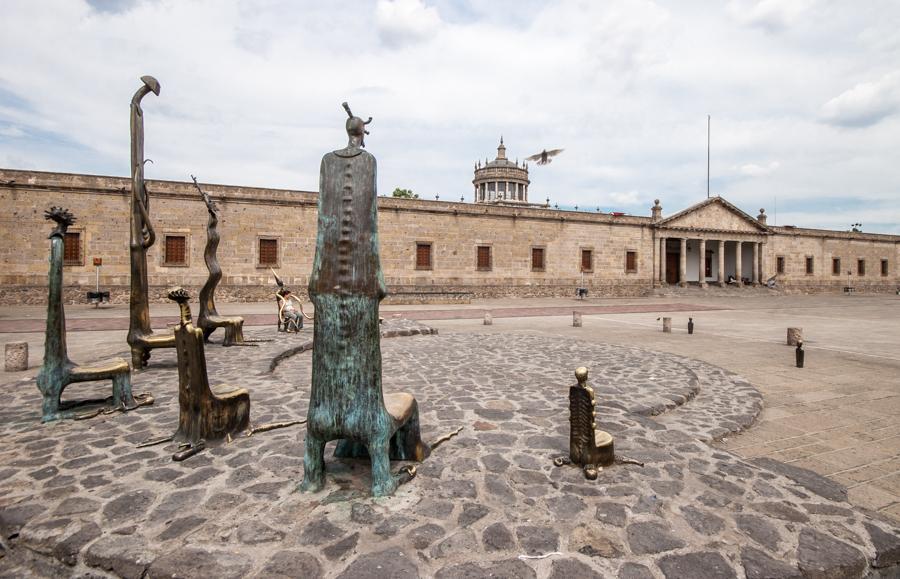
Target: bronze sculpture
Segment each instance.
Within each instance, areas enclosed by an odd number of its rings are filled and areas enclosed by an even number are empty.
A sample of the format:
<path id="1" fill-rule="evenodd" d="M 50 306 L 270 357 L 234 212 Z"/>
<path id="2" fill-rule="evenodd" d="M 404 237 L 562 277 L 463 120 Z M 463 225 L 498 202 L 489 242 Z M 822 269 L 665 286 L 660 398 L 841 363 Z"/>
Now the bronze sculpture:
<path id="1" fill-rule="evenodd" d="M 204 348 L 203 330 L 192 325 L 188 294 L 183 288 L 175 288 L 168 293 L 168 297 L 179 304 L 181 322 L 173 329 L 178 361 L 179 383 L 179 427 L 173 438 L 180 442 L 185 442 L 192 448 L 202 448 L 207 440 L 220 440 L 247 428 L 249 424 L 250 400 L 248 391 L 241 388 L 219 385 L 213 390 L 209 386 Z"/>
<path id="2" fill-rule="evenodd" d="M 175 346 L 174 335 L 154 335 L 150 325 L 147 267 L 146 252 L 155 242 L 156 236 L 149 218 L 149 196 L 144 179 L 144 145 L 143 114 L 140 104 L 141 99 L 150 92 L 159 95 L 160 86 L 157 80 L 151 76 L 142 76 L 143 86 L 135 93 L 131 102 L 131 172 L 132 180 L 130 236 L 131 284 L 130 295 L 130 321 L 127 341 L 131 349 L 133 366 L 136 371 L 145 367 L 150 357 L 150 349 Z"/>
<path id="3" fill-rule="evenodd" d="M 394 475 L 390 471 L 389 459 L 422 461 L 430 451 L 420 438 L 417 401 L 407 393 L 383 395 L 381 380 L 381 357 L 378 309 L 386 291 L 379 255 L 376 198 L 376 160 L 371 154 L 363 150 L 367 122 L 352 114 L 346 102 L 342 104 L 349 117 L 346 123 L 348 147 L 325 154 L 321 163 L 316 252 L 309 282 L 309 294 L 315 308 L 317 322 L 314 326 L 312 380 L 305 445 L 303 491 L 318 492 L 324 485 L 324 448 L 327 441 L 339 439 L 334 455 L 340 457 L 371 457 L 373 496 L 390 495 L 403 480 L 414 475 L 414 468 Z"/>
<path id="4" fill-rule="evenodd" d="M 222 316 L 218 314 L 215 303 L 215 290 L 222 277 L 222 271 L 217 260 L 217 250 L 220 239 L 217 229 L 218 221 L 218 208 L 213 200 L 200 186 L 195 176 L 191 175 L 196 188 L 200 193 L 206 205 L 209 215 L 207 229 L 207 241 L 204 253 L 204 259 L 209 272 L 209 277 L 200 292 L 200 307 L 198 317 L 198 326 L 202 329 L 204 340 L 208 341 L 210 336 L 216 329 L 221 327 L 225 329 L 225 337 L 222 346 L 230 346 L 244 343 L 243 330 L 244 319 L 239 316 Z"/>
<path id="5" fill-rule="evenodd" d="M 570 411 L 570 453 L 568 458 L 562 456 L 554 461 L 557 466 L 573 463 L 582 467 L 585 477 L 591 481 L 597 478 L 600 467 L 612 465 L 615 461 L 613 437 L 608 433 L 597 429 L 594 391 L 587 383 L 588 369 L 580 366 L 575 372 L 577 384 L 571 387 L 569 395 Z"/>
<path id="6" fill-rule="evenodd" d="M 76 219 L 71 213 L 59 207 L 53 207 L 44 213 L 46 219 L 56 222 L 57 226 L 49 235 L 51 247 L 49 275 L 49 290 L 44 360 L 37 378 L 37 385 L 43 396 L 42 422 L 78 416 L 70 405 L 61 406 L 60 398 L 63 391 L 69 383 L 111 379 L 113 392 L 112 408 L 131 409 L 140 405 L 152 403 L 152 397 L 141 397 L 141 404 L 137 404 L 132 394 L 129 365 L 124 359 L 116 358 L 103 365 L 94 367 L 79 366 L 70 361 L 67 354 L 65 315 L 62 296 L 64 244 L 66 230 Z"/>

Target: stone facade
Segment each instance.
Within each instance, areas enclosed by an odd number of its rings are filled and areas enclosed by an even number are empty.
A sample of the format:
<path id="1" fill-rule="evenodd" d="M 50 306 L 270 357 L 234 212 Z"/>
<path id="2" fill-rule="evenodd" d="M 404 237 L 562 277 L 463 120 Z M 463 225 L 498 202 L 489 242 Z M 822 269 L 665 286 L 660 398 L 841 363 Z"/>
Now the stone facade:
<path id="1" fill-rule="evenodd" d="M 679 273 L 684 238 L 684 282 L 699 282 L 700 250 L 715 258 L 714 276 L 705 276 L 704 283 L 718 283 L 720 241 L 724 272 L 736 272 L 738 241 L 741 248 L 741 277 L 762 282 L 775 274 L 779 257 L 784 257 L 784 272 L 776 277 L 784 291 L 841 291 L 848 283 L 858 291 L 893 291 L 899 286 L 900 236 L 768 226 L 717 197 L 665 218 L 626 215 L 563 211 L 531 206 L 494 205 L 381 197 L 378 201 L 382 264 L 390 290 L 420 299 L 458 300 L 473 297 L 574 295 L 576 287 L 588 287 L 591 296 L 647 295 L 666 280 L 663 254 L 677 253 Z M 54 204 L 69 208 L 79 220 L 68 231 L 78 234 L 79 251 L 71 253 L 66 268 L 66 298 L 69 303 L 85 303 L 85 293 L 95 287 L 94 257 L 102 258 L 100 285 L 116 303 L 128 302 L 128 178 L 0 170 L 0 304 L 46 303 L 48 225 L 42 212 Z M 303 295 L 312 265 L 316 230 L 316 193 L 206 184 L 202 186 L 221 206 L 219 259 L 224 275 L 216 294 L 219 302 L 273 300 L 272 266 L 294 291 Z M 202 255 L 206 234 L 206 208 L 192 183 L 149 180 L 150 214 L 159 240 L 147 253 L 152 299 L 165 302 L 165 288 L 174 284 L 196 291 L 208 277 Z M 165 256 L 166 236 L 184 238 L 184 260 L 174 264 Z M 275 240 L 274 263 L 260 263 L 261 240 Z M 430 267 L 417 266 L 417 246 L 429 246 Z M 478 267 L 478 246 L 488 248 L 488 267 Z M 832 258 L 841 258 L 841 275 L 832 274 Z M 813 257 L 813 273 L 806 274 L 806 257 Z M 865 276 L 858 273 L 858 260 L 865 260 Z M 887 275 L 882 275 L 881 260 L 887 260 Z"/>

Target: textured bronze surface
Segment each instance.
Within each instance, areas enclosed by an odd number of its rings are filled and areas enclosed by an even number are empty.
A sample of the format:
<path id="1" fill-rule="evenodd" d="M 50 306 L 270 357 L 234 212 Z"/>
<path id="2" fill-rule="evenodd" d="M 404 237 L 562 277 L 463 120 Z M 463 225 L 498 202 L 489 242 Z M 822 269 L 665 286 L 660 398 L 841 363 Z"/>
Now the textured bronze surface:
<path id="1" fill-rule="evenodd" d="M 56 226 L 50 235 L 50 264 L 48 278 L 49 288 L 44 360 L 37 377 L 37 385 L 43 396 L 42 417 L 43 422 L 76 416 L 76 411 L 70 408 L 79 404 L 62 406 L 60 398 L 63 391 L 70 383 L 111 379 L 113 391 L 112 402 L 113 407 L 131 408 L 135 406 L 130 377 L 130 368 L 125 360 L 118 358 L 95 367 L 79 366 L 69 360 L 67 350 L 64 306 L 62 301 L 64 242 L 67 228 L 75 222 L 75 217 L 65 209 L 53 207 L 44 213 L 47 219 L 55 222 Z"/>
<path id="2" fill-rule="evenodd" d="M 150 349 L 175 346 L 174 335 L 153 335 L 150 324 L 146 254 L 148 249 L 155 243 L 156 235 L 151 223 L 149 213 L 149 194 L 146 188 L 144 177 L 144 142 L 143 113 L 140 102 L 150 91 L 159 96 L 160 86 L 157 80 L 149 75 L 140 78 L 144 84 L 136 91 L 131 102 L 131 177 L 132 181 L 130 235 L 131 286 L 130 291 L 130 321 L 127 341 L 131 349 L 133 366 L 136 371 L 145 367 L 150 357 Z"/>
<path id="3" fill-rule="evenodd" d="M 316 253 L 309 283 L 309 294 L 315 308 L 312 384 L 309 404 L 302 490 L 315 492 L 322 489 L 325 481 L 324 448 L 328 441 L 339 439 L 334 455 L 341 457 L 371 457 L 373 495 L 390 495 L 414 470 L 391 475 L 389 459 L 422 461 L 430 450 L 420 439 L 418 409 L 415 398 L 407 394 L 382 395 L 379 319 L 379 303 L 386 293 L 379 255 L 376 202 L 376 163 L 374 157 L 362 149 L 367 121 L 353 116 L 348 105 L 343 103 L 349 117 L 345 127 L 350 141 L 346 148 L 326 154 L 321 162 Z"/>
<path id="4" fill-rule="evenodd" d="M 207 227 L 207 241 L 204 252 L 204 259 L 209 272 L 209 277 L 199 293 L 200 305 L 198 317 L 198 325 L 203 331 L 204 340 L 208 341 L 210 335 L 218 328 L 225 328 L 224 346 L 230 346 L 244 343 L 243 330 L 244 319 L 239 316 L 223 316 L 218 314 L 215 303 L 215 289 L 222 277 L 222 271 L 217 259 L 217 249 L 220 241 L 220 237 L 217 228 L 219 218 L 218 209 L 214 201 L 207 193 L 203 191 L 195 177 L 191 175 L 194 184 L 205 202 L 209 215 Z"/>
<path id="5" fill-rule="evenodd" d="M 179 287 L 169 292 L 168 297 L 179 304 L 181 319 L 174 332 L 178 362 L 179 380 L 179 427 L 173 439 L 189 444 L 191 448 L 204 444 L 208 440 L 221 440 L 238 431 L 246 429 L 249 425 L 250 399 L 248 390 L 220 385 L 213 390 L 209 386 L 204 348 L 203 331 L 192 324 L 188 293 Z M 193 453 L 180 453 L 184 458 L 173 458 L 180 461 Z"/>
<path id="6" fill-rule="evenodd" d="M 596 422 L 595 398 L 593 389 L 587 385 L 588 369 L 580 366 L 575 372 L 577 384 L 571 387 L 569 395 L 570 409 L 570 451 L 568 459 L 556 459 L 557 466 L 572 463 L 582 467 L 587 478 L 592 480 L 597 478 L 599 467 L 608 466 L 615 462 L 614 443 L 611 434 L 597 429 Z"/>

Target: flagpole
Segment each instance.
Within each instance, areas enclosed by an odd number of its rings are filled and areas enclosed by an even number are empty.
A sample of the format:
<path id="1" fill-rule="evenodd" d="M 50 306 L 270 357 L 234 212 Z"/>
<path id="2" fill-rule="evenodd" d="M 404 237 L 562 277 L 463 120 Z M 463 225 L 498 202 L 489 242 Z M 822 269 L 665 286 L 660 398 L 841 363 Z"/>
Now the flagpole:
<path id="1" fill-rule="evenodd" d="M 710 129 L 711 117 L 708 113 L 708 146 L 707 151 L 708 155 L 707 162 L 707 198 L 711 197 L 710 196 L 710 133 Z"/>

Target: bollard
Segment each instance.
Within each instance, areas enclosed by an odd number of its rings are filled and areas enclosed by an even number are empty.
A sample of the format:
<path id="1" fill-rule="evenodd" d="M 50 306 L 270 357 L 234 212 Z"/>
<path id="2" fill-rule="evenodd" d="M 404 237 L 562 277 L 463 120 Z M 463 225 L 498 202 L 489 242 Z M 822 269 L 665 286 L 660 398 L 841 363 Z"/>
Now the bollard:
<path id="1" fill-rule="evenodd" d="M 687 325 L 689 335 L 692 335 L 694 331 L 694 326 L 693 319 L 689 317 L 688 327 Z"/>
<path id="2" fill-rule="evenodd" d="M 671 333 L 672 328 L 671 317 L 663 317 L 662 322 L 663 320 L 663 332 L 666 333 Z"/>
<path id="3" fill-rule="evenodd" d="M 582 314 L 578 312 L 573 312 L 573 324 L 572 322 L 573 327 L 582 327 Z"/>
<path id="4" fill-rule="evenodd" d="M 484 320 L 483 324 L 486 325 L 492 325 L 492 316 L 490 312 L 486 312 L 484 316 Z"/>
<path id="5" fill-rule="evenodd" d="M 803 332 L 802 328 L 793 327 L 789 327 L 787 330 L 787 345 L 792 346 L 796 346 L 798 342 L 803 340 Z"/>
<path id="6" fill-rule="evenodd" d="M 5 371 L 9 372 L 20 371 L 28 370 L 28 342 L 10 342 L 5 345 Z"/>
<path id="7" fill-rule="evenodd" d="M 795 353 L 796 361 L 796 368 L 804 368 L 805 354 L 804 350 L 802 348 L 803 342 L 798 340 L 796 347 Z"/>

